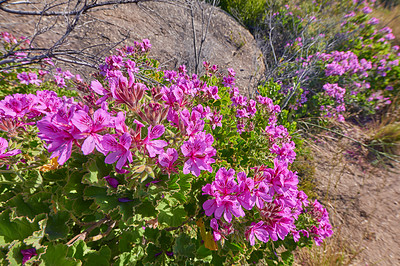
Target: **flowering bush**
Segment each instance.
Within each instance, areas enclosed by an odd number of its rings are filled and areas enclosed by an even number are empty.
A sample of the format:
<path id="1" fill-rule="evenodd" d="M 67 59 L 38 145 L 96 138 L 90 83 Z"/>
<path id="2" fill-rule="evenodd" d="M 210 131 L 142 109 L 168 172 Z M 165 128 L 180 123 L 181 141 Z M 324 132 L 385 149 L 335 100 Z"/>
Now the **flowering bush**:
<path id="1" fill-rule="evenodd" d="M 320 33 L 316 31 L 309 30 L 306 26 L 310 25 L 315 29 L 326 24 L 319 13 L 317 4 L 315 11 L 316 19 L 300 23 L 304 17 L 297 17 L 297 23 L 287 23 L 288 17 L 295 19 L 293 12 L 301 10 L 298 6 L 282 8 L 275 12 L 273 18 L 274 23 L 279 23 L 287 31 L 292 31 L 292 24 L 297 25 L 302 33 L 304 38 L 293 36 L 282 49 L 270 52 L 277 55 L 276 62 L 284 62 L 271 69 L 273 73 L 266 76 L 270 78 L 265 83 L 265 90 L 275 80 L 280 87 L 279 94 L 273 95 L 272 100 L 280 102 L 281 109 L 290 109 L 293 117 L 331 117 L 343 122 L 345 117 L 357 114 L 370 115 L 385 109 L 397 99 L 398 95 L 399 54 L 397 46 L 392 46 L 391 41 L 395 38 L 390 28 L 386 27 L 380 29 L 377 25 L 379 20 L 370 16 L 374 1 L 364 1 L 362 2 L 347 3 L 352 11 L 342 17 L 340 28 L 336 33 L 332 31 Z M 268 44 L 276 40 L 265 38 L 264 43 Z M 268 58 L 269 62 L 274 61 L 273 58 Z M 304 39 L 305 34 L 310 35 Z M 311 42 L 311 46 L 306 44 Z M 264 89 L 259 87 L 259 91 Z"/>
<path id="2" fill-rule="evenodd" d="M 298 176 L 290 167 L 296 156 L 296 143 L 289 134 L 294 130 L 278 124 L 277 115 L 281 113 L 280 107 L 267 97 L 246 98 L 235 85 L 235 72 L 230 68 L 225 76 L 217 66 L 204 62 L 205 76 L 189 75 L 183 65 L 176 71 L 160 71 L 157 62 L 146 57 L 152 45 L 147 40 L 119 49 L 117 55 L 108 56 L 90 85 L 69 72 L 58 69 L 51 79 L 42 67 L 40 80 L 34 71 L 9 70 L 6 74 L 8 91 L 19 87 L 27 92 L 8 95 L 0 101 L 1 156 L 0 259 L 3 263 L 78 265 L 82 263 L 108 265 L 112 262 L 116 265 L 186 263 L 272 263 L 282 261 L 289 263 L 293 259 L 292 252 L 297 246 L 311 245 L 314 240 L 318 245 L 333 233 L 328 214 L 317 201 L 310 203 L 305 193 L 297 189 Z M 74 88 L 75 92 L 60 96 L 50 89 L 61 91 L 59 87 Z M 277 255 L 276 248 L 285 247 L 286 251 Z"/>

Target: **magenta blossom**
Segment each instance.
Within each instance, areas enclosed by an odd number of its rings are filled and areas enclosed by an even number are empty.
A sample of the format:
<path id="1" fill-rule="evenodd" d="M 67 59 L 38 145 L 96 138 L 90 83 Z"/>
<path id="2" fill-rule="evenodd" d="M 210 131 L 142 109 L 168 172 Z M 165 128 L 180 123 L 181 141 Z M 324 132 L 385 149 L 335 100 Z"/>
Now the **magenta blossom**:
<path id="1" fill-rule="evenodd" d="M 251 246 L 254 246 L 255 244 L 255 238 L 265 243 L 267 243 L 269 239 L 269 234 L 267 230 L 265 228 L 263 221 L 257 222 L 259 223 L 252 222 L 252 223 L 250 227 L 249 226 L 245 233 L 246 239 L 249 241 Z"/>
<path id="2" fill-rule="evenodd" d="M 22 261 L 22 265 L 23 265 L 33 257 L 38 255 L 37 254 L 37 253 L 35 248 L 31 248 L 29 249 L 22 249 L 21 251 L 22 257 L 23 255 Z"/>
<path id="3" fill-rule="evenodd" d="M 183 173 L 186 174 L 192 173 L 196 176 L 199 176 L 201 170 L 212 172 L 212 167 L 209 165 L 216 161 L 211 157 L 216 155 L 216 150 L 211 146 L 214 140 L 213 136 L 210 134 L 206 134 L 203 132 L 201 132 L 196 135 L 192 137 L 187 141 L 181 146 L 181 150 L 184 156 L 188 158 L 184 165 L 183 169 Z"/>
<path id="4" fill-rule="evenodd" d="M 16 155 L 21 153 L 21 150 L 18 149 L 6 152 L 5 152 L 8 147 L 8 143 L 5 139 L 0 137 L 0 160 L 7 157 Z"/>
<path id="5" fill-rule="evenodd" d="M 103 136 L 96 134 L 102 131 L 111 124 L 111 119 L 110 114 L 106 111 L 102 109 L 98 109 L 93 115 L 92 119 L 86 111 L 80 110 L 76 111 L 74 115 L 71 120 L 72 124 L 76 126 L 82 133 L 82 135 L 87 136 L 82 146 L 82 150 L 84 155 L 90 154 L 94 150 L 95 146 L 97 150 L 105 155 L 107 152 L 102 148 L 101 141 Z"/>
<path id="6" fill-rule="evenodd" d="M 159 164 L 163 167 L 165 168 L 169 175 L 170 175 L 171 172 L 177 172 L 177 170 L 174 166 L 174 162 L 178 159 L 178 153 L 175 149 L 171 148 L 168 148 L 166 152 L 163 152 L 159 155 L 158 160 Z"/>
<path id="7" fill-rule="evenodd" d="M 116 188 L 118 187 L 119 183 L 117 179 L 113 178 L 112 177 L 108 175 L 109 176 L 105 176 L 104 178 L 108 183 L 111 187 Z"/>
<path id="8" fill-rule="evenodd" d="M 38 136 L 48 144 L 47 147 L 48 151 L 52 153 L 50 158 L 58 157 L 58 162 L 61 166 L 63 164 L 70 158 L 72 150 L 72 146 L 75 140 L 83 137 L 80 132 L 76 127 L 71 124 L 70 120 L 74 112 L 76 105 L 68 109 L 66 105 L 63 108 L 59 109 L 58 113 L 53 115 L 49 115 L 37 122 L 37 126 L 39 130 Z"/>
<path id="9" fill-rule="evenodd" d="M 213 233 L 214 241 L 218 241 L 222 238 L 226 239 L 226 235 L 227 236 L 233 233 L 234 231 L 232 224 L 224 223 L 220 220 L 213 218 L 210 222 L 210 226 L 213 230 Z"/>
<path id="10" fill-rule="evenodd" d="M 164 150 L 162 149 L 169 144 L 166 141 L 162 140 L 153 140 L 161 137 L 164 133 L 166 128 L 162 125 L 157 125 L 152 128 L 152 126 L 148 126 L 148 133 L 147 137 L 143 140 L 143 143 L 149 153 L 150 157 L 154 158 L 157 154 L 161 154 Z"/>
<path id="11" fill-rule="evenodd" d="M 105 135 L 101 143 L 106 151 L 111 151 L 111 153 L 107 155 L 105 159 L 105 163 L 111 164 L 117 161 L 116 169 L 121 170 L 124 165 L 125 165 L 127 160 L 131 163 L 133 162 L 132 154 L 130 150 L 132 139 L 130 133 L 124 133 L 120 138 L 120 144 L 115 138 L 115 137 L 109 134 Z"/>

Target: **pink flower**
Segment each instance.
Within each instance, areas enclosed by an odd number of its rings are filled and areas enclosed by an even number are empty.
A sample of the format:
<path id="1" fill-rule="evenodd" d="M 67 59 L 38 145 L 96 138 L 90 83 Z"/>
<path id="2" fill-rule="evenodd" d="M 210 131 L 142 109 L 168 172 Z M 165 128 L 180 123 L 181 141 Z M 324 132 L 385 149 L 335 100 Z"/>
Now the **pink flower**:
<path id="1" fill-rule="evenodd" d="M 102 131 L 111 124 L 111 119 L 110 114 L 106 111 L 102 109 L 99 109 L 93 114 L 93 118 L 88 115 L 88 113 L 82 110 L 77 110 L 71 120 L 72 124 L 76 126 L 83 134 L 87 136 L 82 146 L 82 150 L 84 155 L 90 154 L 94 150 L 95 146 L 97 150 L 105 155 L 108 152 L 103 149 L 101 144 L 102 136 L 96 133 L 98 133 Z"/>
<path id="2" fill-rule="evenodd" d="M 7 157 L 16 155 L 21 153 L 21 150 L 18 149 L 6 152 L 5 152 L 8 147 L 8 143 L 5 139 L 0 137 L 0 159 L 3 159 Z"/>
<path id="3" fill-rule="evenodd" d="M 296 153 L 294 152 L 295 146 L 294 142 L 292 141 L 288 142 L 290 143 L 283 143 L 281 148 L 277 144 L 273 144 L 272 148 L 270 149 L 271 153 L 273 153 L 277 155 L 277 159 L 281 161 L 284 161 L 292 164 L 296 157 Z"/>
<path id="4" fill-rule="evenodd" d="M 370 7 L 366 6 L 362 9 L 362 10 L 364 14 L 368 14 L 372 12 L 372 9 Z"/>
<path id="5" fill-rule="evenodd" d="M 111 187 L 116 188 L 118 187 L 119 183 L 117 179 L 113 178 L 108 175 L 109 176 L 105 176 L 104 178 L 108 183 Z"/>
<path id="6" fill-rule="evenodd" d="M 158 158 L 158 160 L 159 164 L 165 168 L 169 174 L 172 172 L 177 172 L 176 168 L 174 167 L 174 163 L 178 158 L 178 153 L 175 149 L 171 148 L 168 148 L 166 152 L 161 153 Z"/>
<path id="7" fill-rule="evenodd" d="M 35 248 L 31 248 L 29 249 L 24 249 L 26 250 L 22 249 L 21 251 L 22 257 L 23 255 L 22 261 L 22 265 L 23 265 L 33 257 L 38 255 L 37 254 L 37 253 Z"/>
<path id="8" fill-rule="evenodd" d="M 201 132 L 194 136 L 195 137 L 190 137 L 188 141 L 187 141 L 181 146 L 181 150 L 184 156 L 188 158 L 184 165 L 183 169 L 183 173 L 187 174 L 191 173 L 196 176 L 199 176 L 201 170 L 212 172 L 212 168 L 209 164 L 216 162 L 211 157 L 216 155 L 216 150 L 211 146 L 214 140 L 211 134 L 206 134 L 203 132 Z"/>
<path id="9" fill-rule="evenodd" d="M 96 103 L 96 104 L 100 104 L 108 99 L 111 95 L 111 93 L 103 87 L 101 83 L 97 80 L 95 80 L 91 82 L 91 89 L 98 94 L 103 96 L 103 97 L 99 99 Z"/>
<path id="10" fill-rule="evenodd" d="M 143 143 L 149 153 L 150 157 L 154 157 L 158 154 L 160 154 L 164 152 L 163 148 L 169 144 L 166 141 L 162 140 L 153 140 L 160 137 L 164 134 L 166 128 L 162 125 L 156 125 L 155 127 L 149 126 L 148 129 L 148 133 L 147 137 L 143 140 Z"/>
<path id="11" fill-rule="evenodd" d="M 70 122 L 71 118 L 74 112 L 76 106 L 74 105 L 69 108 L 65 106 L 59 109 L 57 113 L 53 115 L 49 115 L 37 122 L 37 126 L 39 130 L 39 137 L 43 140 L 48 144 L 47 148 L 49 152 L 52 152 L 50 158 L 58 157 L 58 163 L 61 165 L 65 163 L 71 156 L 73 142 L 77 139 L 83 138 L 80 131 Z"/>
<path id="12" fill-rule="evenodd" d="M 213 230 L 213 233 L 214 241 L 218 241 L 222 238 L 226 239 L 226 236 L 232 234 L 234 231 L 232 224 L 223 223 L 221 220 L 218 220 L 214 218 L 210 220 L 210 226 Z M 221 225 L 221 229 L 220 227 Z"/>
<path id="13" fill-rule="evenodd" d="M 56 83 L 58 87 L 62 88 L 66 87 L 66 84 L 64 78 L 59 75 L 54 75 L 54 78 Z"/>
<path id="14" fill-rule="evenodd" d="M 214 212 L 214 215 L 216 219 L 220 219 L 223 215 L 224 218 L 229 224 L 232 220 L 232 214 L 236 217 L 242 217 L 246 216 L 240 204 L 237 200 L 237 197 L 233 196 L 226 196 L 223 198 L 217 198 L 216 201 L 217 205 Z M 206 209 L 208 200 L 203 204 L 203 208 Z"/>
<path id="15" fill-rule="evenodd" d="M 251 226 L 249 227 L 248 228 L 245 233 L 246 238 L 250 243 L 251 247 L 255 245 L 255 238 L 265 243 L 267 243 L 269 239 L 269 234 L 267 230 L 265 229 L 263 221 L 261 221 L 257 223 L 252 222 Z"/>
<path id="16" fill-rule="evenodd" d="M 107 155 L 105 159 L 105 163 L 111 164 L 117 161 L 116 168 L 117 169 L 121 170 L 124 165 L 125 165 L 127 160 L 131 163 L 133 161 L 132 154 L 130 150 L 130 146 L 132 141 L 131 135 L 126 132 L 120 138 L 120 144 L 115 138 L 115 137 L 109 134 L 105 135 L 101 143 L 106 151 L 111 151 L 111 153 Z"/>

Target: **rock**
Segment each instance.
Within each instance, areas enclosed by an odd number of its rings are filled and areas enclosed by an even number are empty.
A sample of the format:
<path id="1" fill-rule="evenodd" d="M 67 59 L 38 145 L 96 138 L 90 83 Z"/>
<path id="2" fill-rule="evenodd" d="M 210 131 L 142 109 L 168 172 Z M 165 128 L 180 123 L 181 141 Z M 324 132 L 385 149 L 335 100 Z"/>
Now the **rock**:
<path id="1" fill-rule="evenodd" d="M 124 36 L 128 36 L 126 40 L 115 47 L 141 40 L 145 38 L 149 39 L 152 45 L 150 56 L 160 61 L 163 68 L 174 69 L 184 63 L 190 71 L 194 71 L 195 66 L 192 28 L 190 10 L 187 6 L 176 1 L 172 3 L 158 2 L 147 2 L 136 4 L 128 4 L 93 10 L 84 15 L 72 34 L 68 37 L 68 41 L 62 45 L 62 48 L 78 50 L 91 46 L 91 48 L 82 51 L 96 54 L 89 59 L 93 62 L 98 63 L 110 53 L 108 48 L 114 48 L 108 42 L 120 42 Z M 265 68 L 262 59 L 262 54 L 250 32 L 243 27 L 230 16 L 219 8 L 205 5 L 194 8 L 194 26 L 196 30 L 197 50 L 201 40 L 201 29 L 205 30 L 211 13 L 211 17 L 207 33 L 202 49 L 200 66 L 205 59 L 213 64 L 218 64 L 223 71 L 229 67 L 234 69 L 237 74 L 237 84 L 244 93 L 255 86 Z M 23 35 L 31 36 L 39 17 L 23 16 L 0 12 L 0 27 L 18 36 Z M 38 47 L 48 47 L 60 38 L 66 30 L 64 17 L 58 17 L 59 22 L 53 25 L 55 17 L 44 17 L 41 22 L 41 27 L 54 25 L 51 29 L 35 39 L 34 44 Z M 87 78 L 93 70 L 76 66 L 71 70 L 83 72 Z M 203 67 L 199 67 L 200 73 Z"/>

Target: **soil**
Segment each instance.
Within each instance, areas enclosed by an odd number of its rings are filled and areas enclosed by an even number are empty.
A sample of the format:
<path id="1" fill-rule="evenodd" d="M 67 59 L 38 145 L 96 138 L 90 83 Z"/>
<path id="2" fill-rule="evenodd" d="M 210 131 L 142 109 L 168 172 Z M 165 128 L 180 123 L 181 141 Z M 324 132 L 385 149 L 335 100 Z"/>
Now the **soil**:
<path id="1" fill-rule="evenodd" d="M 315 174 L 318 189 L 319 199 L 328 209 L 331 221 L 336 229 L 336 233 L 340 234 L 339 238 L 346 241 L 352 247 L 336 247 L 341 250 L 351 248 L 356 254 L 355 259 L 349 264 L 354 265 L 400 265 L 400 164 L 392 161 L 380 162 L 379 166 L 373 166 L 371 161 L 373 157 L 367 149 L 346 137 L 339 138 L 330 132 L 326 132 L 319 136 L 316 143 L 311 144 L 314 155 L 316 170 Z M 344 134 L 362 142 L 366 137 L 364 130 L 354 125 L 346 124 L 340 127 Z"/>

